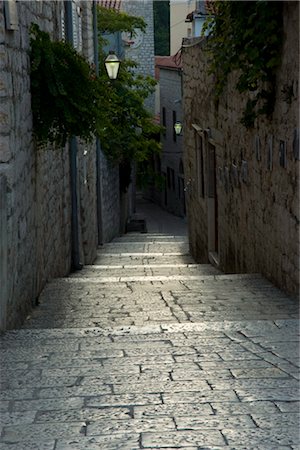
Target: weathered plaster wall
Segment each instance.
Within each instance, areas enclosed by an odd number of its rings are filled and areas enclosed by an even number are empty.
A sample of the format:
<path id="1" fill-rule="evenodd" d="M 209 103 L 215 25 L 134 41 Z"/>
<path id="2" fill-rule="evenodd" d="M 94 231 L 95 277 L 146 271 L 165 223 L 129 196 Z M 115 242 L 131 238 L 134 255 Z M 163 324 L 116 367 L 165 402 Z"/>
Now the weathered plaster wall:
<path id="1" fill-rule="evenodd" d="M 204 179 L 206 190 L 208 186 L 208 143 L 214 145 L 216 152 L 216 176 L 218 203 L 219 256 L 221 269 L 227 272 L 260 272 L 284 289 L 292 293 L 297 293 L 299 284 L 299 145 L 295 137 L 299 131 L 298 88 L 299 66 L 298 50 L 299 46 L 299 3 L 287 1 L 284 5 L 284 24 L 285 36 L 282 54 L 282 65 L 278 71 L 276 93 L 276 105 L 272 120 L 261 118 L 256 119 L 254 130 L 246 130 L 240 122 L 246 101 L 235 89 L 236 75 L 232 75 L 223 94 L 217 112 L 214 106 L 214 90 L 212 77 L 207 76 L 207 60 L 203 51 L 205 40 L 186 40 L 183 52 L 185 128 L 185 163 L 186 181 L 188 185 L 188 219 L 192 252 L 200 262 L 208 261 L 208 236 L 209 228 L 207 191 L 203 199 L 199 193 L 199 171 L 197 165 L 196 135 L 202 136 L 204 148 Z M 280 141 L 286 145 L 286 163 L 284 168 L 280 163 Z M 293 87 L 293 96 L 288 102 L 281 91 L 287 86 Z"/>

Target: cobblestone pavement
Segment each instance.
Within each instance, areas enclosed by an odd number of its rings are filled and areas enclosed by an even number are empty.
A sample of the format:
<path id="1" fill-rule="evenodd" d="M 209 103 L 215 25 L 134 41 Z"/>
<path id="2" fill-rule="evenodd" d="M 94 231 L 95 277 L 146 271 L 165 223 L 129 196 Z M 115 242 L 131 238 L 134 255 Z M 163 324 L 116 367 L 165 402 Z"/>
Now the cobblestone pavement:
<path id="1" fill-rule="evenodd" d="M 97 263 L 69 277 L 50 282 L 43 291 L 39 305 L 25 323 L 23 329 L 8 332 L 1 337 L 1 391 L 0 414 L 1 430 L 0 449 L 15 450 L 78 450 L 197 449 L 263 449 L 299 449 L 299 371 L 298 304 L 258 275 L 224 275 L 209 265 L 196 265 L 189 255 L 186 237 L 157 234 L 130 234 L 100 248 Z"/>

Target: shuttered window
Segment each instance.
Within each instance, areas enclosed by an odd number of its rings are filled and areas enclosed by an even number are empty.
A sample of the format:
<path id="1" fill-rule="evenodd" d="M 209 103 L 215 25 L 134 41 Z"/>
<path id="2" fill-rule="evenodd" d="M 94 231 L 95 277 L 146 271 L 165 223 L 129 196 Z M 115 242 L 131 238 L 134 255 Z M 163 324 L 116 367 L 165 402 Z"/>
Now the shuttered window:
<path id="1" fill-rule="evenodd" d="M 205 193 L 204 174 L 204 165 L 203 144 L 203 140 L 201 136 L 199 136 L 196 132 L 196 153 L 197 173 L 198 195 L 203 198 L 205 197 Z"/>
<path id="2" fill-rule="evenodd" d="M 62 41 L 66 41 L 66 21 L 65 6 L 63 1 L 61 4 L 60 12 L 61 22 L 61 39 Z"/>
<path id="3" fill-rule="evenodd" d="M 77 1 L 76 0 L 72 0 L 72 17 L 73 39 L 73 45 L 75 49 L 79 52 L 82 52 L 82 22 L 81 9 L 78 5 Z"/>

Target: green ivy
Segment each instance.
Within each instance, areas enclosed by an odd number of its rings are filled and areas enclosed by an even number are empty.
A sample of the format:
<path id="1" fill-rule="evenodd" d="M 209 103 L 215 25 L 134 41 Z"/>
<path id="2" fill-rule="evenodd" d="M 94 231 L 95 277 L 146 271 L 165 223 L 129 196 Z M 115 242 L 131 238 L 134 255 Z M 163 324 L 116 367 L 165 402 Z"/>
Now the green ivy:
<path id="1" fill-rule="evenodd" d="M 215 15 L 208 18 L 204 28 L 208 33 L 207 49 L 210 55 L 210 73 L 214 73 L 216 82 L 215 91 L 217 103 L 227 82 L 228 76 L 232 71 L 238 70 L 239 75 L 236 87 L 240 93 L 248 93 L 248 102 L 241 122 L 248 128 L 253 126 L 256 118 L 260 115 L 270 116 L 274 110 L 275 99 L 276 71 L 280 64 L 283 33 L 282 15 L 283 11 L 283 1 L 222 1 L 218 0 L 214 2 Z"/>
<path id="2" fill-rule="evenodd" d="M 30 52 L 31 68 L 31 92 L 34 134 L 39 142 L 46 142 L 47 140 L 61 144 L 65 143 L 68 137 L 74 135 L 86 140 L 91 140 L 96 133 L 100 116 L 99 105 L 101 92 L 99 80 L 96 76 L 94 68 L 68 43 L 60 41 L 51 41 L 49 34 L 40 30 L 37 24 L 31 24 L 31 48 Z"/>
<path id="3" fill-rule="evenodd" d="M 37 140 L 42 143 L 47 141 L 64 144 L 69 137 L 74 135 L 88 141 L 97 135 L 100 139 L 102 150 L 110 161 L 120 165 L 123 174 L 122 189 L 126 190 L 130 180 L 130 169 L 133 162 L 141 163 L 150 159 L 154 153 L 160 152 L 161 146 L 156 137 L 161 132 L 161 127 L 155 124 L 153 115 L 145 108 L 145 99 L 155 91 L 156 82 L 152 77 L 139 75 L 136 71 L 137 64 L 131 61 L 122 61 L 117 80 L 109 80 L 104 66 L 105 55 L 103 50 L 104 40 L 99 35 L 99 57 L 100 65 L 99 76 L 93 66 L 68 43 L 60 41 L 51 41 L 49 34 L 41 31 L 34 23 L 31 28 L 31 91 L 34 133 Z M 134 33 L 135 28 L 145 29 L 145 22 L 140 18 L 131 17 L 113 10 L 108 10 L 98 7 L 98 21 L 105 28 L 98 31 L 114 32 L 123 30 Z"/>

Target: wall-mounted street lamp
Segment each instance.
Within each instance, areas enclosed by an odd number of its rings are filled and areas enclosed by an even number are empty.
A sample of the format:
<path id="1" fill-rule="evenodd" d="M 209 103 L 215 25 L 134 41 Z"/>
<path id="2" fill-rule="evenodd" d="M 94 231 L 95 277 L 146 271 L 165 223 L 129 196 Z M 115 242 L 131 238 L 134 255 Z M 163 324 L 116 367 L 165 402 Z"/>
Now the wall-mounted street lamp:
<path id="1" fill-rule="evenodd" d="M 110 51 L 109 54 L 105 60 L 105 64 L 106 70 L 110 79 L 115 80 L 117 77 L 119 69 L 120 63 L 120 61 L 113 51 Z"/>
<path id="2" fill-rule="evenodd" d="M 182 130 L 182 123 L 177 121 L 176 123 L 175 121 L 174 128 L 176 135 L 180 135 Z"/>

